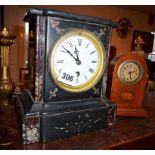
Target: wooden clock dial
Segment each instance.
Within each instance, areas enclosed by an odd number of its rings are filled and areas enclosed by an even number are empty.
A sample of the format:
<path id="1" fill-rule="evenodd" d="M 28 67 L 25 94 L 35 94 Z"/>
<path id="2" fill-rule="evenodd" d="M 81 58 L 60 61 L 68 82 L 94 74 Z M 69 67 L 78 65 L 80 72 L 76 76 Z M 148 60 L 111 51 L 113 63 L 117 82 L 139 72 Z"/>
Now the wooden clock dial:
<path id="1" fill-rule="evenodd" d="M 112 61 L 111 65 L 113 65 L 113 69 L 112 78 L 110 98 L 113 102 L 117 104 L 117 115 L 128 116 L 145 116 L 147 115 L 143 108 L 142 104 L 144 96 L 146 81 L 147 83 L 147 66 L 143 57 L 135 53 L 128 52 L 126 53 L 118 56 Z"/>

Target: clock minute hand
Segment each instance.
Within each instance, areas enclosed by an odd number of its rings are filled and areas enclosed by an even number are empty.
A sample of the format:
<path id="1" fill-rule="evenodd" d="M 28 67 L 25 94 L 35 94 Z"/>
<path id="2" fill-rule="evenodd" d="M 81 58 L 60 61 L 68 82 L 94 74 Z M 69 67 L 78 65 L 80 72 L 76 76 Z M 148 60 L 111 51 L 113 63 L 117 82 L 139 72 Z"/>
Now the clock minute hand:
<path id="1" fill-rule="evenodd" d="M 77 58 L 74 57 L 72 53 L 63 46 L 62 47 L 69 55 L 75 59 L 75 61 L 78 61 Z"/>
<path id="2" fill-rule="evenodd" d="M 74 53 L 75 53 L 77 58 L 76 59 L 76 64 L 79 65 L 81 64 L 81 62 L 79 58 L 79 54 L 78 56 L 79 52 L 76 47 L 75 45 L 75 49 Z"/>

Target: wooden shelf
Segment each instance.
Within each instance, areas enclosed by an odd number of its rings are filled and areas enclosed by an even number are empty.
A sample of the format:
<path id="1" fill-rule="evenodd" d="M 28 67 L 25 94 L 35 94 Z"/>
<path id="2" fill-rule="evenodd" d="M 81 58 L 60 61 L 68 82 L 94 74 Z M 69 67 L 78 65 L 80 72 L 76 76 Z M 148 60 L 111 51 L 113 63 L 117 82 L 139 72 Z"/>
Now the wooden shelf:
<path id="1" fill-rule="evenodd" d="M 148 118 L 131 117 L 127 117 L 117 116 L 115 124 L 105 129 L 98 130 L 93 132 L 84 133 L 77 136 L 73 136 L 66 138 L 62 140 L 43 143 L 40 142 L 27 145 L 23 145 L 22 142 L 19 127 L 19 119 L 17 114 L 15 111 L 15 103 L 10 103 L 6 106 L 2 106 L 3 101 L 1 99 L 0 116 L 0 149 L 6 149 L 4 150 L 11 149 L 48 149 L 53 150 L 51 149 L 60 150 L 65 149 L 69 150 L 74 149 L 79 150 L 84 149 L 82 150 L 99 149 L 155 149 L 155 108 L 154 104 L 155 96 L 155 92 L 146 92 L 144 102 L 144 107 L 148 114 Z"/>

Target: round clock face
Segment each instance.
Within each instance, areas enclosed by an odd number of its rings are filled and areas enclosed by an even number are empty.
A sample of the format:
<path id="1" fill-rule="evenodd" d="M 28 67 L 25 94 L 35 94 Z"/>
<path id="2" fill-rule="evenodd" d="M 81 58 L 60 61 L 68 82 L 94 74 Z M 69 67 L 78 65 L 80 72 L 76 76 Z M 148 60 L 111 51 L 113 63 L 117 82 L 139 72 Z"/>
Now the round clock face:
<path id="1" fill-rule="evenodd" d="M 143 74 L 143 68 L 138 61 L 133 60 L 129 60 L 124 62 L 119 66 L 117 74 L 120 81 L 124 83 L 124 84 L 131 85 L 138 83 L 141 79 Z"/>
<path id="2" fill-rule="evenodd" d="M 57 85 L 61 88 L 66 91 L 73 92 L 80 92 L 85 91 L 89 89 L 95 85 L 101 77 L 104 71 L 105 65 L 105 51 L 102 43 L 101 42 L 95 35 L 88 31 L 80 29 L 76 29 L 69 31 L 62 35 L 57 41 L 51 51 L 49 57 L 50 74 Z"/>

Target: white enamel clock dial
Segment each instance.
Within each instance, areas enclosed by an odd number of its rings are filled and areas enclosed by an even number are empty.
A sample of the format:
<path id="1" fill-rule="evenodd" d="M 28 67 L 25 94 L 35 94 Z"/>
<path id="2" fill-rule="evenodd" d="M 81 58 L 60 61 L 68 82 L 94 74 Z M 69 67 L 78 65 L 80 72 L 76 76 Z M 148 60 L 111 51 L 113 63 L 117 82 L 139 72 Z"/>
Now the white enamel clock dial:
<path id="1" fill-rule="evenodd" d="M 101 77 L 104 71 L 105 63 L 105 51 L 103 46 L 99 39 L 93 34 L 91 32 L 84 30 L 80 29 L 80 30 L 75 29 L 67 32 L 62 36 L 60 37 L 54 46 L 49 57 L 50 71 L 52 77 L 56 84 L 63 89 L 67 91 L 74 92 L 78 92 L 85 91 L 89 89 L 95 85 Z"/>
<path id="2" fill-rule="evenodd" d="M 127 61 L 126 61 L 120 65 L 118 69 L 118 74 L 117 72 L 119 80 L 125 84 L 130 85 L 135 84 L 141 80 L 143 73 L 143 69 L 141 65 L 136 61 L 133 60 L 129 61 L 131 60 Z"/>

